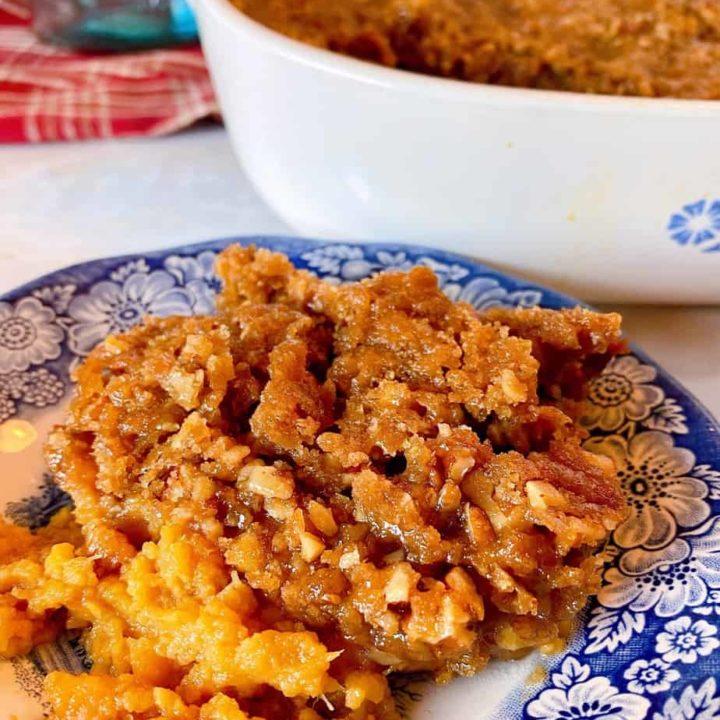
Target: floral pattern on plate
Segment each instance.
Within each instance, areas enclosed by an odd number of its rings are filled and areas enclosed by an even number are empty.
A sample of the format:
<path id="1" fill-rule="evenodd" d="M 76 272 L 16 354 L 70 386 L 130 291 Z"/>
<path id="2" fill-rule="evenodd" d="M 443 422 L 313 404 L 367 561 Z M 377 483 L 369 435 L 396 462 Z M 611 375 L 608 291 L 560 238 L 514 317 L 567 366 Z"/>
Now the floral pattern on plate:
<path id="1" fill-rule="evenodd" d="M 714 720 L 720 716 L 720 696 L 716 696 L 716 680 L 712 677 L 707 680 L 696 690 L 693 685 L 686 686 L 679 699 L 671 698 L 664 704 L 662 712 L 656 713 L 652 716 L 652 720 Z"/>
<path id="2" fill-rule="evenodd" d="M 711 509 L 705 499 L 709 494 L 709 487 L 703 480 L 691 476 L 695 463 L 695 456 L 690 450 L 674 446 L 672 436 L 658 431 L 642 431 L 628 440 L 620 434 L 593 438 L 585 443 L 585 448 L 613 459 L 630 511 L 629 517 L 614 531 L 615 544 L 623 548 L 642 547 L 656 549 L 665 546 L 675 537 L 678 526 L 691 527 L 699 525 L 709 516 Z"/>
<path id="3" fill-rule="evenodd" d="M 590 719 L 595 718 L 606 720 L 643 720 L 651 703 L 645 698 L 635 693 L 621 693 L 606 677 L 592 676 L 590 667 L 571 655 L 561 664 L 560 671 L 552 674 L 552 687 L 541 692 L 538 697 L 528 704 L 527 711 L 528 717 L 540 720 Z"/>
<path id="4" fill-rule="evenodd" d="M 61 352 L 62 331 L 55 322 L 55 312 L 34 296 L 20 298 L 16 303 L 0 302 L 0 372 L 5 373 L 12 371 L 24 371 L 31 365 L 58 358 Z"/>
<path id="5" fill-rule="evenodd" d="M 605 568 L 601 592 L 584 612 L 583 621 L 565 653 L 539 659 L 545 680 L 512 689 L 491 716 L 499 720 L 705 720 L 720 719 L 720 699 L 715 678 L 720 672 L 720 447 L 718 427 L 697 402 L 647 358 L 638 352 L 612 360 L 591 386 L 582 421 L 590 433 L 586 446 L 615 460 L 628 498 L 629 517 L 615 532 L 608 549 L 613 561 Z M 31 421 L 65 400 L 72 368 L 107 334 L 128 329 L 148 315 L 211 313 L 219 283 L 213 269 L 216 254 L 229 240 L 164 252 L 88 263 L 42 278 L 0 299 L 0 424 L 13 416 Z M 251 238 L 256 244 L 287 253 L 295 263 L 333 282 L 355 281 L 378 271 L 424 266 L 434 270 L 446 295 L 478 307 L 543 305 L 556 308 L 577 304 L 571 299 L 511 278 L 466 259 L 438 251 L 407 246 L 332 244 L 285 238 Z M 39 672 L 58 667 L 87 667 L 87 660 L 76 638 L 68 637 L 15 664 L 15 692 L 32 696 L 38 692 Z M 70 501 L 45 475 L 36 489 L 21 487 L 4 510 L 9 518 L 33 528 L 45 524 L 56 510 Z M 714 204 L 688 206 L 672 222 L 677 242 L 704 244 L 710 239 L 697 228 L 715 220 Z M 409 718 L 424 694 L 421 678 L 403 676 L 393 683 L 402 712 Z"/>

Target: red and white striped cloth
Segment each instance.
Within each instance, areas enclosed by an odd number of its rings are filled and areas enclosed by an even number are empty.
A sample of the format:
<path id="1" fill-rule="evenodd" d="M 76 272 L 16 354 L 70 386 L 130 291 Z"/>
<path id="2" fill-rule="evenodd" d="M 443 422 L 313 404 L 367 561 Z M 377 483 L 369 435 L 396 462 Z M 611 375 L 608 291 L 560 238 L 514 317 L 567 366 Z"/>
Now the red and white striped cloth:
<path id="1" fill-rule="evenodd" d="M 172 133 L 208 116 L 218 117 L 218 108 L 201 51 L 198 47 L 149 51 L 113 55 L 80 53 L 44 44 L 35 37 L 30 28 L 30 13 L 26 0 L 0 0 L 0 143 L 72 140 Z"/>

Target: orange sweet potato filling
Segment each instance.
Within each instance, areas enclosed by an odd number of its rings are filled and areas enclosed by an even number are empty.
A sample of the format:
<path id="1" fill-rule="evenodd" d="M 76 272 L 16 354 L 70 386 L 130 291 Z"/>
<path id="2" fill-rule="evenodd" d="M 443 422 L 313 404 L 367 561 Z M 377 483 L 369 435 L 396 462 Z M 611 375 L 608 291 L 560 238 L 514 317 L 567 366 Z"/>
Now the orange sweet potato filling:
<path id="1" fill-rule="evenodd" d="M 283 255 L 234 245 L 219 256 L 219 271 L 224 282 L 217 316 L 157 319 L 101 343 L 76 372 L 77 386 L 66 422 L 50 434 L 47 462 L 76 505 L 38 532 L 0 525 L 0 656 L 17 655 L 67 628 L 81 628 L 94 669 L 86 676 L 51 673 L 45 687 L 56 718 L 68 720 L 138 718 L 309 720 L 328 718 L 392 720 L 397 716 L 387 682 L 388 672 L 429 671 L 440 681 L 480 671 L 492 656 L 514 657 L 534 648 L 558 648 L 588 596 L 597 589 L 602 555 L 595 551 L 624 516 L 625 504 L 610 462 L 581 449 L 582 434 L 573 419 L 586 382 L 621 346 L 618 317 L 578 310 L 495 310 L 483 315 L 444 296 L 429 269 L 383 274 L 360 283 L 335 287 L 293 267 Z"/>

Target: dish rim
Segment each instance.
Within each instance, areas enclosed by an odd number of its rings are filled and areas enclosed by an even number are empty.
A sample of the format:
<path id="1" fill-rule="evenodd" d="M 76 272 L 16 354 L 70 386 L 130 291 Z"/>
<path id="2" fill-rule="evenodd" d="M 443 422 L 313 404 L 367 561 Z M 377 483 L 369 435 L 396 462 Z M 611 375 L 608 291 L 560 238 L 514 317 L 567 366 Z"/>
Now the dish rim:
<path id="1" fill-rule="evenodd" d="M 395 92 L 426 95 L 427 99 L 440 99 L 451 102 L 461 102 L 499 108 L 514 108 L 520 106 L 541 111 L 556 110 L 589 113 L 630 115 L 636 117 L 683 117 L 689 120 L 717 120 L 720 116 L 720 100 L 711 100 L 607 95 L 484 84 L 423 74 L 379 65 L 313 46 L 288 37 L 263 25 L 245 14 L 228 0 L 191 0 L 196 12 L 202 7 L 237 34 L 279 57 L 328 74 Z M 199 24 L 201 42 L 205 42 L 202 19 Z"/>

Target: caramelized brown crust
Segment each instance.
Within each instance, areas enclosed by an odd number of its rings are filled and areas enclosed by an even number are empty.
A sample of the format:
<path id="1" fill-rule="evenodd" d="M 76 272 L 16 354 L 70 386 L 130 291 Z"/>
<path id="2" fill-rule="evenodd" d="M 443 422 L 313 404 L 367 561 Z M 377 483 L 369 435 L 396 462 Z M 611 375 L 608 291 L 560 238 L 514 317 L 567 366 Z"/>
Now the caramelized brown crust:
<path id="1" fill-rule="evenodd" d="M 308 43 L 392 67 L 475 82 L 590 93 L 720 99 L 720 7 L 715 0 L 342 0 L 233 0 L 245 13 L 278 31 Z"/>
<path id="2" fill-rule="evenodd" d="M 236 700 L 240 711 L 272 720 L 321 717 L 394 718 L 383 672 L 429 670 L 440 679 L 477 672 L 493 654 L 506 656 L 562 642 L 588 595 L 597 590 L 602 556 L 593 553 L 624 516 L 624 503 L 611 463 L 580 448 L 581 432 L 562 410 L 565 364 L 581 367 L 583 378 L 620 348 L 619 318 L 583 311 L 494 311 L 481 318 L 470 306 L 449 301 L 427 268 L 380 275 L 357 284 L 332 286 L 293 268 L 281 254 L 235 246 L 222 253 L 218 266 L 225 285 L 217 317 L 153 319 L 126 334 L 103 341 L 77 371 L 77 388 L 67 421 L 49 438 L 48 460 L 60 483 L 73 497 L 87 547 L 76 552 L 91 562 L 106 611 L 101 620 L 78 618 L 77 626 L 92 625 L 90 645 L 98 668 L 108 676 L 98 694 L 141 692 L 148 685 L 166 684 L 188 704 L 225 703 L 223 692 Z M 171 640 L 183 627 L 161 622 L 146 608 L 139 617 L 137 593 L 152 604 L 151 586 L 162 600 L 164 611 L 182 618 L 191 606 L 207 621 L 206 637 L 187 635 L 182 648 Z M 271 633 L 301 635 L 308 648 L 304 663 Z M 68 717 L 70 686 L 54 675 L 58 717 Z M 258 667 L 237 660 L 237 643 L 255 639 Z M 122 660 L 136 645 L 136 638 L 150 638 L 148 662 Z M 234 644 L 219 632 L 231 615 L 238 634 Z M 273 674 L 276 664 L 298 668 L 295 681 Z M 212 637 L 220 649 L 209 659 L 205 647 Z M 148 680 L 147 662 L 164 667 Z M 311 699 L 323 693 L 334 711 Z M 537 378 L 560 379 L 544 388 Z M 131 672 L 125 681 L 109 677 Z"/>

